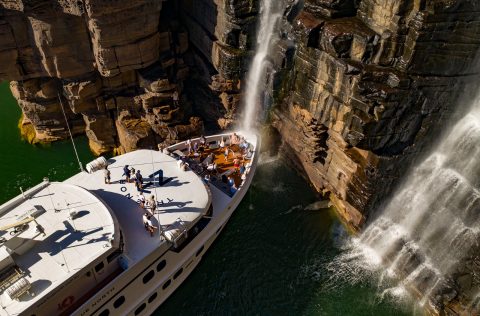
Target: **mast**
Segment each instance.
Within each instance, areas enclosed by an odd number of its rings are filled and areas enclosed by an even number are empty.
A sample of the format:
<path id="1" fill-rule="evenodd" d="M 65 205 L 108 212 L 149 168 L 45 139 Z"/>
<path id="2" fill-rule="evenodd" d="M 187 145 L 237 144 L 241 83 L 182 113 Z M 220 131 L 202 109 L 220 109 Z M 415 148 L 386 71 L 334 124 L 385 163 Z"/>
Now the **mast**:
<path id="1" fill-rule="evenodd" d="M 159 227 L 158 226 L 159 233 L 160 240 L 163 232 L 162 227 L 160 220 L 160 216 L 158 211 L 157 213 L 157 206 L 158 202 L 157 191 L 155 185 L 155 177 L 154 175 L 153 184 L 153 189 L 155 198 L 155 202 L 156 204 L 153 212 L 154 214 L 153 213 L 154 217 L 156 212 L 157 218 L 157 220 Z M 152 173 L 156 172 L 155 171 L 154 163 L 153 154 L 154 153 L 150 152 L 152 168 Z M 159 178 L 159 186 L 160 184 L 161 178 L 160 180 Z"/>
<path id="2" fill-rule="evenodd" d="M 80 168 L 80 171 L 84 171 L 82 164 L 79 158 L 78 154 L 73 138 L 69 125 L 64 108 L 62 100 L 59 93 L 57 93 L 58 98 L 60 102 L 61 107 L 67 127 L 72 144 L 75 154 L 76 158 Z"/>

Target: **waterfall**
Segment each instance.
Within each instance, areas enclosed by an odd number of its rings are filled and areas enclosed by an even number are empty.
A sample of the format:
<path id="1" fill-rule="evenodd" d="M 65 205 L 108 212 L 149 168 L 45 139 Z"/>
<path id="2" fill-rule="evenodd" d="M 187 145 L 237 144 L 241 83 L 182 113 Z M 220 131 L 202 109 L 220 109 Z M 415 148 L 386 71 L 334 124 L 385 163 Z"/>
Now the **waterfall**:
<path id="1" fill-rule="evenodd" d="M 473 274 L 466 259 L 478 254 L 480 230 L 480 100 L 477 98 L 475 107 L 454 125 L 446 137 L 440 141 L 434 150 L 406 176 L 406 180 L 386 206 L 378 219 L 371 223 L 361 235 L 350 243 L 348 250 L 330 264 L 330 271 L 339 274 L 346 274 L 360 267 L 365 270 L 384 271 L 395 282 L 400 283 L 392 286 L 413 289 L 423 296 L 422 303 L 431 302 L 442 305 L 443 298 L 452 299 L 457 293 L 460 284 L 453 278 Z M 461 292 L 467 300 L 474 301 L 479 289 L 470 285 L 470 288 L 462 288 Z M 350 280 L 358 276 L 342 276 Z"/>
<path id="2" fill-rule="evenodd" d="M 265 89 L 265 80 L 266 70 L 269 63 L 268 56 L 278 37 L 275 31 L 282 18 L 285 7 L 283 1 L 277 0 L 265 0 L 261 1 L 260 18 L 255 54 L 247 75 L 245 95 L 243 107 L 244 108 L 243 129 L 247 131 L 253 127 L 256 115 L 257 104 L 263 104 L 263 97 L 260 92 Z"/>

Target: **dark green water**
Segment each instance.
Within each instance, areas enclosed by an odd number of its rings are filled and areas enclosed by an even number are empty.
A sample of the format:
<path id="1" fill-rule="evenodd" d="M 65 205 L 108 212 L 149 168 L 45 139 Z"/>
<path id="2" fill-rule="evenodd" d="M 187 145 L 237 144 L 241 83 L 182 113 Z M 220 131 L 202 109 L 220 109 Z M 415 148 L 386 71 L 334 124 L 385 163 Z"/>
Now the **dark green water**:
<path id="1" fill-rule="evenodd" d="M 374 281 L 352 285 L 347 282 L 325 287 L 330 274 L 325 267 L 341 250 L 340 245 L 347 234 L 334 215 L 328 211 L 305 211 L 304 207 L 315 201 L 316 197 L 310 187 L 281 160 L 274 160 L 260 164 L 258 168 L 252 187 L 223 232 L 205 256 L 197 268 L 179 289 L 156 311 L 155 315 L 410 315 L 407 308 L 389 302 L 379 300 Z M 46 146 L 33 146 L 21 140 L 17 127 L 20 112 L 6 84 L 0 85 L 0 171 L 2 182 L 0 189 L 0 204 L 19 194 L 19 187 L 27 188 L 39 183 L 45 175 L 53 180 L 63 180 L 79 171 L 70 142 L 61 142 Z M 85 138 L 77 138 L 76 142 L 81 160 L 85 163 L 93 159 Z"/>
<path id="2" fill-rule="evenodd" d="M 0 188 L 0 204 L 19 194 L 19 187 L 27 188 L 35 185 L 42 181 L 43 177 L 47 177 L 54 181 L 60 181 L 80 171 L 77 163 L 71 142 L 67 141 L 58 142 L 51 145 L 41 145 L 33 146 L 26 142 L 21 140 L 19 131 L 17 125 L 20 118 L 21 112 L 9 89 L 8 83 L 0 83 L 0 142 L 1 146 L 0 153 L 0 173 L 2 181 Z M 91 161 L 94 157 L 88 147 L 88 142 L 86 137 L 80 137 L 75 140 L 80 159 L 85 163 Z"/>

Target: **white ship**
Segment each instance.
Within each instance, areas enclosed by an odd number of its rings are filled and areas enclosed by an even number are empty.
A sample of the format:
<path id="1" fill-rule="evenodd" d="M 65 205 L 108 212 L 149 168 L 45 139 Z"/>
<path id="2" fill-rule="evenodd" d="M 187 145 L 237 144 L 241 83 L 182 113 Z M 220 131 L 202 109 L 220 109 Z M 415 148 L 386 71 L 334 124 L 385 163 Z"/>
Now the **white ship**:
<path id="1" fill-rule="evenodd" d="M 43 182 L 4 204 L 0 208 L 0 315 L 100 315 L 150 315 L 180 285 L 196 266 L 222 229 L 244 196 L 252 180 L 258 158 L 259 144 L 255 135 L 243 135 L 246 141 L 240 144 L 228 134 L 207 137 L 205 146 L 199 146 L 198 151 L 189 154 L 187 142 L 168 147 L 168 151 L 139 150 L 109 159 L 107 164 L 111 174 L 111 184 L 106 184 L 104 179 L 106 159 L 98 159 L 86 166 L 90 173 L 82 172 L 62 182 Z M 134 183 L 126 182 L 123 169 L 127 165 L 141 171 L 143 178 L 143 194 L 148 201 L 153 194 L 157 205 L 145 209 L 140 201 L 141 197 Z M 151 235 L 144 224 L 143 215 L 153 210 L 152 225 L 157 227 Z M 225 160 L 222 138 L 230 149 Z M 192 147 L 196 146 L 202 139 L 193 139 Z M 238 167 L 238 161 L 244 161 L 245 165 Z M 183 166 L 182 160 L 188 163 L 189 167 Z M 228 174 L 230 183 L 224 180 Z"/>

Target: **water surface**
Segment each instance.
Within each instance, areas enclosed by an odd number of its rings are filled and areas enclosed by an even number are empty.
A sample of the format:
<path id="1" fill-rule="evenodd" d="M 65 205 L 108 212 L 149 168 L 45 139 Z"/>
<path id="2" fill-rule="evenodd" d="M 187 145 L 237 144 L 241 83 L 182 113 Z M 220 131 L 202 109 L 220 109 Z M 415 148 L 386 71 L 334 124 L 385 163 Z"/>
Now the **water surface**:
<path id="1" fill-rule="evenodd" d="M 367 278 L 352 283 L 342 279 L 331 281 L 332 272 L 328 268 L 333 259 L 342 252 L 342 246 L 347 236 L 342 226 L 330 210 L 308 211 L 304 210 L 306 206 L 316 201 L 316 196 L 307 183 L 292 170 L 280 159 L 265 160 L 258 168 L 251 188 L 222 233 L 194 272 L 166 302 L 156 311 L 155 315 L 410 315 L 410 307 L 392 303 L 391 299 L 381 299 L 377 292 L 377 280 Z M 28 188 L 38 183 L 46 176 L 55 181 L 61 181 L 78 172 L 78 167 L 70 141 L 58 142 L 51 145 L 33 146 L 21 140 L 17 125 L 20 115 L 20 111 L 8 88 L 8 84 L 4 83 L 0 85 L 0 145 L 0 173 L 2 181 L 0 188 L 0 204 L 19 194 L 19 187 Z M 82 137 L 75 140 L 83 164 L 95 158 L 89 151 L 86 138 Z"/>

